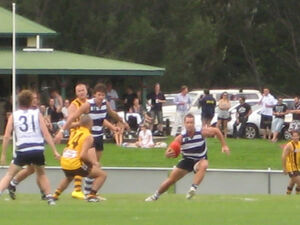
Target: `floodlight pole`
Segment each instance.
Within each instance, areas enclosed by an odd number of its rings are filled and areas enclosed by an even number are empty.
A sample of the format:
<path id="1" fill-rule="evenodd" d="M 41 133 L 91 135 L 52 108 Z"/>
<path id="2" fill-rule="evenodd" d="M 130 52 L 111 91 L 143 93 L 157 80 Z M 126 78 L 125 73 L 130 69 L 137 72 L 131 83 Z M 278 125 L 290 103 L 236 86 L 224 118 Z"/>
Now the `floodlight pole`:
<path id="1" fill-rule="evenodd" d="M 12 35 L 12 112 L 15 112 L 16 108 L 16 23 L 15 19 L 16 5 L 15 3 L 12 3 L 12 11 L 13 9 L 12 18 L 12 26 L 13 30 Z M 15 154 L 15 136 L 13 133 L 13 154 Z"/>

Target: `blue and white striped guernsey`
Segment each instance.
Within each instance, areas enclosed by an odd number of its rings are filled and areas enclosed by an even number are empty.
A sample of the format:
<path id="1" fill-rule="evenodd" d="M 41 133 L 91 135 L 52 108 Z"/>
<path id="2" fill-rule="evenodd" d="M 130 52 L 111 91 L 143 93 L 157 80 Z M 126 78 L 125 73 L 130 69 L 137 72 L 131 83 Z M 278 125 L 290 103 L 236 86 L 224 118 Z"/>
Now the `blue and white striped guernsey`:
<path id="1" fill-rule="evenodd" d="M 201 130 L 201 128 L 195 128 L 195 133 L 193 137 L 189 137 L 186 131 L 187 130 L 183 130 L 181 134 L 182 135 L 182 139 L 181 152 L 183 156 L 183 158 L 186 158 L 195 160 L 199 160 L 205 156 L 206 156 L 207 150 L 206 142 L 202 135 Z"/>
<path id="2" fill-rule="evenodd" d="M 13 120 L 14 128 L 16 139 L 16 151 L 20 152 L 33 151 L 43 151 L 44 149 L 44 139 L 41 132 L 39 121 L 39 110 L 37 109 L 31 109 L 23 110 L 19 109 L 13 113 Z"/>
<path id="3" fill-rule="evenodd" d="M 107 111 L 106 100 L 103 100 L 102 103 L 101 107 L 97 106 L 95 102 L 95 101 L 94 97 L 93 99 L 89 99 L 88 101 L 90 105 L 90 110 L 89 115 L 93 121 L 93 126 L 91 130 L 92 132 L 93 137 L 98 137 L 103 135 L 103 122 L 105 118 L 106 120 L 107 115 Z"/>

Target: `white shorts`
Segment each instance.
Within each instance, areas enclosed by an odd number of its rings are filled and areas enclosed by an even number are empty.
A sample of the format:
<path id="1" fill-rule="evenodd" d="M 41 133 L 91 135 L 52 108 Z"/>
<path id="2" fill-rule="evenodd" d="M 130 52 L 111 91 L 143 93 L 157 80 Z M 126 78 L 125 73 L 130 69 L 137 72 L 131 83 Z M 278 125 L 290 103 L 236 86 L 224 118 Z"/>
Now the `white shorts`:
<path id="1" fill-rule="evenodd" d="M 283 127 L 284 121 L 282 118 L 275 118 L 272 120 L 272 124 L 271 128 L 272 132 L 279 132 L 281 131 Z"/>

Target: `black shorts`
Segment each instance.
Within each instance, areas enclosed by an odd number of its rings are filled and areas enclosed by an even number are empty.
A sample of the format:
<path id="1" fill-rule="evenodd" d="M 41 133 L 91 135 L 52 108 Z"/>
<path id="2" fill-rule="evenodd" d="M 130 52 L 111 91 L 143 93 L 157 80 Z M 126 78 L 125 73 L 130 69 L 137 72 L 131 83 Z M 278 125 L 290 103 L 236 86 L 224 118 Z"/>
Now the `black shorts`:
<path id="1" fill-rule="evenodd" d="M 202 120 L 212 120 L 214 116 L 214 114 L 202 114 L 201 116 Z"/>
<path id="2" fill-rule="evenodd" d="M 94 137 L 94 140 L 92 148 L 93 147 L 94 147 L 96 151 L 103 151 L 103 136 L 97 136 L 99 137 Z"/>
<path id="3" fill-rule="evenodd" d="M 194 171 L 195 173 L 194 166 L 202 159 L 206 159 L 207 161 L 207 155 L 204 155 L 201 159 L 197 160 L 190 159 L 188 158 L 184 158 L 181 160 L 179 162 L 176 166 L 178 168 L 186 170 L 189 172 Z"/>
<path id="4" fill-rule="evenodd" d="M 300 175 L 300 171 L 291 171 L 293 172 L 288 172 L 289 177 L 291 178 L 296 177 Z"/>
<path id="5" fill-rule="evenodd" d="M 63 169 L 64 172 L 66 177 L 71 177 L 78 176 L 87 177 L 90 172 L 91 168 L 91 167 L 88 166 L 84 164 L 84 166 L 83 164 L 80 168 L 73 170 L 67 170 Z"/>
<path id="6" fill-rule="evenodd" d="M 265 115 L 261 115 L 261 119 L 260 126 L 261 129 L 267 129 L 267 128 L 271 129 L 272 120 L 272 116 Z"/>
<path id="7" fill-rule="evenodd" d="M 41 166 L 45 165 L 45 162 L 44 151 L 40 151 L 35 150 L 31 151 L 26 151 L 24 152 L 16 151 L 16 156 L 13 161 L 14 164 L 18 166 L 31 165 L 31 164 L 39 166 Z"/>

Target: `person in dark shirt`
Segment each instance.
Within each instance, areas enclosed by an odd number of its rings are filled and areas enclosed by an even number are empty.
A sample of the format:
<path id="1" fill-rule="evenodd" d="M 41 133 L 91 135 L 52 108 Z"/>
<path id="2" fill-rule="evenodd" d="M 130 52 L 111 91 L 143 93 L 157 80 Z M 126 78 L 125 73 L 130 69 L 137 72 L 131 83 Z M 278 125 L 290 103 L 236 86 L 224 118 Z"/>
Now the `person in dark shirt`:
<path id="1" fill-rule="evenodd" d="M 150 111 L 152 119 L 151 130 L 153 129 L 153 123 L 154 123 L 156 118 L 157 118 L 158 124 L 158 128 L 157 126 L 160 135 L 164 134 L 163 133 L 163 121 L 162 104 L 166 102 L 164 94 L 161 92 L 159 83 L 156 83 L 154 87 L 154 91 L 150 93 L 147 97 L 147 100 L 151 100 L 151 111 Z"/>
<path id="2" fill-rule="evenodd" d="M 123 95 L 124 108 L 125 112 L 125 113 L 129 111 L 129 109 L 133 106 L 133 102 L 136 97 L 137 99 L 137 94 L 132 91 L 134 90 L 130 87 L 129 86 L 126 90 L 126 94 Z"/>
<path id="3" fill-rule="evenodd" d="M 284 104 L 282 102 L 283 99 L 280 97 L 279 96 L 277 104 L 273 107 L 273 114 L 275 117 L 272 121 L 272 125 L 271 127 L 273 135 L 272 142 L 276 142 L 278 139 L 278 134 L 281 132 L 284 122 L 285 115 L 287 111 L 287 106 Z"/>
<path id="4" fill-rule="evenodd" d="M 288 110 L 290 111 L 287 113 L 292 113 L 292 121 L 289 126 L 289 130 L 291 133 L 291 131 L 300 129 L 300 104 L 299 97 L 296 96 L 294 99 L 294 106 L 292 110 Z"/>
<path id="5" fill-rule="evenodd" d="M 252 112 L 251 107 L 248 103 L 245 102 L 245 97 L 240 97 L 239 100 L 240 104 L 237 108 L 236 115 L 236 120 L 233 126 L 233 136 L 237 137 L 241 137 L 243 136 L 247 121 L 249 116 Z M 237 130 L 237 126 L 240 125 L 240 127 L 238 131 Z"/>
<path id="6" fill-rule="evenodd" d="M 211 121 L 214 116 L 215 112 L 216 102 L 215 98 L 211 95 L 209 94 L 209 90 L 205 88 L 204 93 L 206 95 L 199 100 L 199 104 L 198 106 L 202 108 L 201 116 L 202 124 L 203 127 L 207 127 L 210 126 Z"/>

